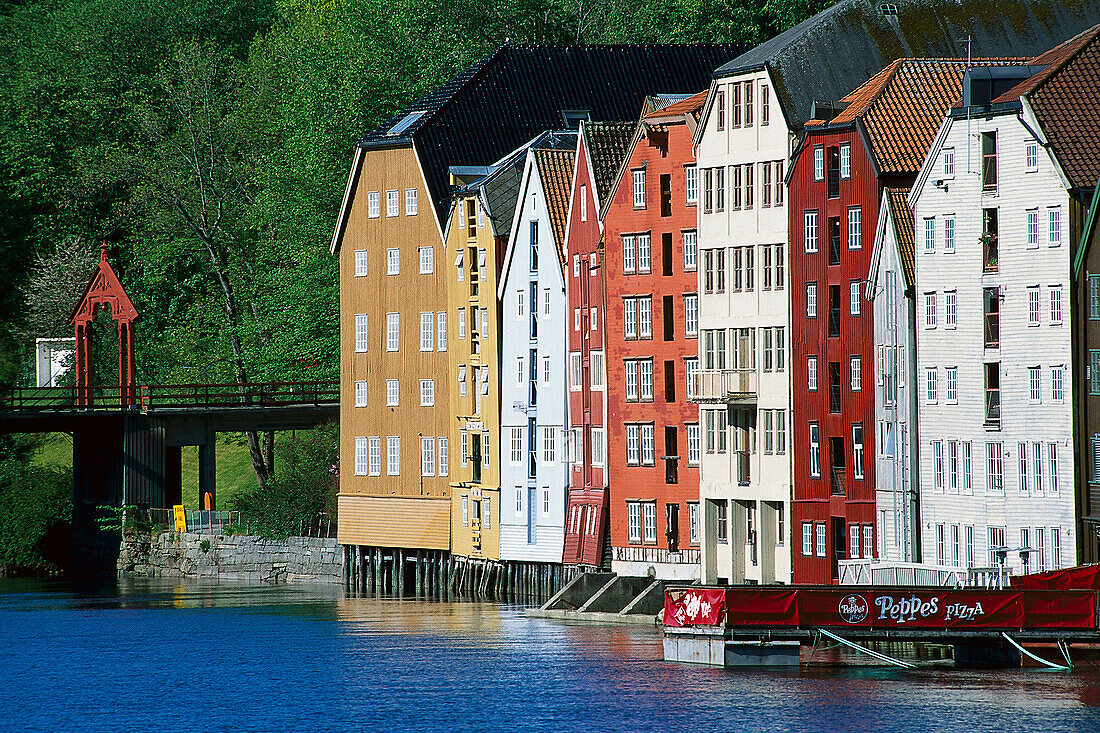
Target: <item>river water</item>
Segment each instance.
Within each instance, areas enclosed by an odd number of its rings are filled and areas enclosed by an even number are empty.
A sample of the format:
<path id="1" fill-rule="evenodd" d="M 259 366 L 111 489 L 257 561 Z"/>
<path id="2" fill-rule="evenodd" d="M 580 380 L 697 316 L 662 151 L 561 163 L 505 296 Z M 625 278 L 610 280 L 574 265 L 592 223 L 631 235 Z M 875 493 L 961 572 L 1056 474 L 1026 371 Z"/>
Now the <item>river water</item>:
<path id="1" fill-rule="evenodd" d="M 721 670 L 662 662 L 660 637 L 649 630 L 582 626 L 526 618 L 520 608 L 496 605 L 346 597 L 338 588 L 307 586 L 260 587 L 168 581 L 130 581 L 93 589 L 38 581 L 0 580 L 0 729 L 24 731 L 525 731 L 915 731 L 1100 731 L 1100 674 L 1096 670 L 972 672 L 948 670 L 898 671 L 868 667 L 767 671 Z"/>

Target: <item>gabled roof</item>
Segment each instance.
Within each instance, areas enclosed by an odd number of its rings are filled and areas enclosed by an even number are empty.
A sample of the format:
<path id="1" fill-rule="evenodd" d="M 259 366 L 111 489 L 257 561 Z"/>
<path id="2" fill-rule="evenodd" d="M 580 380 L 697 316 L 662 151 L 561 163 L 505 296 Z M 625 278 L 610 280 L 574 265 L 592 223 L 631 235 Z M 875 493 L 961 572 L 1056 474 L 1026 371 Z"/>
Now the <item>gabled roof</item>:
<path id="1" fill-rule="evenodd" d="M 841 0 L 837 4 L 765 42 L 716 70 L 716 79 L 754 70 L 767 69 L 772 77 L 776 96 L 791 127 L 798 130 L 810 117 L 813 100 L 833 101 L 855 88 L 895 59 L 906 57 L 967 58 L 968 50 L 975 56 L 1033 56 L 1092 25 L 1100 14 L 1100 0 L 952 0 L 892 0 L 888 4 L 873 0 Z"/>
<path id="2" fill-rule="evenodd" d="M 590 158 L 589 164 L 592 170 L 592 176 L 595 182 L 598 206 L 602 206 L 615 182 L 615 178 L 622 161 L 628 153 L 635 126 L 633 122 L 595 122 L 583 124 L 583 129 L 586 145 Z"/>
<path id="3" fill-rule="evenodd" d="M 902 188 L 886 188 L 885 193 L 891 212 L 894 224 L 894 234 L 907 285 L 914 286 L 915 280 L 914 241 L 915 237 L 913 212 L 908 202 L 909 188 Z"/>
<path id="4" fill-rule="evenodd" d="M 138 313 L 132 303 L 107 259 L 107 246 L 105 242 L 100 249 L 100 258 L 91 274 L 79 300 L 70 313 L 69 322 L 75 325 L 88 323 L 94 319 L 97 309 L 102 305 L 109 306 L 113 320 L 124 322 L 132 322 L 138 318 Z"/>
<path id="5" fill-rule="evenodd" d="M 968 64 L 965 59 L 898 59 L 839 101 L 846 107 L 824 126 L 829 127 L 849 125 L 861 120 L 878 175 L 915 175 L 919 170 L 945 114 L 961 94 L 963 76 Z M 985 66 L 1023 64 L 1027 59 L 972 59 L 969 64 Z"/>
<path id="6" fill-rule="evenodd" d="M 568 222 L 572 184 L 572 176 L 575 158 L 575 150 L 534 149 L 534 156 L 546 200 L 547 211 L 560 261 L 564 264 L 566 260 L 565 253 L 565 233 Z"/>
<path id="7" fill-rule="evenodd" d="M 743 45 L 697 45 L 504 46 L 378 126 L 358 142 L 361 149 L 415 146 L 439 220 L 444 221 L 449 200 L 448 166 L 488 165 L 545 129 L 559 129 L 565 122 L 563 111 L 583 111 L 593 120 L 633 119 L 647 92 L 691 93 L 703 86 L 714 68 L 747 48 Z"/>
<path id="8" fill-rule="evenodd" d="M 1092 188 L 1100 175 L 1100 24 L 1035 60 L 1035 64 L 1050 62 L 1048 67 L 1001 97 L 1015 95 L 1026 99 L 1072 187 L 1077 188 Z"/>
<path id="9" fill-rule="evenodd" d="M 651 112 L 643 116 L 647 122 L 663 122 L 681 118 L 689 113 L 697 118 L 706 101 L 708 90 L 704 90 L 662 107 L 657 107 Z"/>

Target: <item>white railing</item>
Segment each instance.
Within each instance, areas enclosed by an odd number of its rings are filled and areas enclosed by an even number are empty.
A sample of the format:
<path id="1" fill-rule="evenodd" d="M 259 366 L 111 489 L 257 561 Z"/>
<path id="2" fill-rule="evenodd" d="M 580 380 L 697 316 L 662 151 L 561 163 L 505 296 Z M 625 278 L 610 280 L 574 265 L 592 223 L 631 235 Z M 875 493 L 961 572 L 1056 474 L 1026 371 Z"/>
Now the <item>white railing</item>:
<path id="1" fill-rule="evenodd" d="M 757 372 L 753 369 L 730 369 L 726 370 L 701 370 L 688 375 L 688 393 L 689 401 L 702 402 L 733 402 L 743 400 L 755 400 L 757 393 Z"/>
<path id="2" fill-rule="evenodd" d="M 971 568 L 919 563 L 896 562 L 862 559 L 839 560 L 839 584 L 846 585 L 961 587 L 977 587 L 996 588 L 1008 586 L 1008 568 Z"/>

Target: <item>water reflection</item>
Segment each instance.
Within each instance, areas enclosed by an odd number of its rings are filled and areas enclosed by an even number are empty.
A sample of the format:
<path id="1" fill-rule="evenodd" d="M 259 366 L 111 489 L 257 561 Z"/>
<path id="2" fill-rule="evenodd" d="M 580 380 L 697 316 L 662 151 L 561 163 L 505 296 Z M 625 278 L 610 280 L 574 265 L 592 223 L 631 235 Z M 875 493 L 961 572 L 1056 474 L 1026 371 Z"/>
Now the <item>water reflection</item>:
<path id="1" fill-rule="evenodd" d="M 132 730 L 136 728 L 265 731 L 423 730 L 492 731 L 521 727 L 526 731 L 677 731 L 681 730 L 854 731 L 999 730 L 1100 731 L 1100 675 L 1087 669 L 1067 674 L 1021 671 L 991 673 L 930 669 L 908 672 L 872 667 L 820 668 L 780 671 L 724 670 L 663 663 L 660 636 L 648 628 L 588 627 L 525 618 L 521 608 L 487 603 L 440 603 L 406 599 L 350 598 L 335 586 L 249 586 L 169 581 L 131 581 L 101 587 L 0 580 L 0 730 Z"/>

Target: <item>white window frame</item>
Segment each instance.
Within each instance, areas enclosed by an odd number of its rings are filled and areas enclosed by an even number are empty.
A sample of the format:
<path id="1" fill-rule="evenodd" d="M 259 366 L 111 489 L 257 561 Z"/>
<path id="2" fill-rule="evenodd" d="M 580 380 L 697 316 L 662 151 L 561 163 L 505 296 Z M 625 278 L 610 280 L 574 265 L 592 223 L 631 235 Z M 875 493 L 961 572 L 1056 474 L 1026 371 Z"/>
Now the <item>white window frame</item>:
<path id="1" fill-rule="evenodd" d="M 369 343 L 368 318 L 367 314 L 355 314 L 355 353 L 363 353 L 368 351 Z"/>
<path id="2" fill-rule="evenodd" d="M 399 379 L 386 379 L 386 407 L 395 407 L 399 406 Z"/>
<path id="3" fill-rule="evenodd" d="M 400 248 L 387 248 L 387 276 L 395 276 L 400 274 Z"/>
<path id="4" fill-rule="evenodd" d="M 400 213 L 400 192 L 397 190 L 386 190 L 386 214 L 387 218 L 398 217 Z"/>
<path id="5" fill-rule="evenodd" d="M 646 171 L 643 167 L 642 169 L 635 169 L 631 171 L 632 179 L 632 201 L 634 209 L 642 209 L 646 208 Z"/>
<path id="6" fill-rule="evenodd" d="M 420 379 L 420 406 L 425 407 L 431 407 L 435 405 L 434 396 L 434 379 Z"/>
<path id="7" fill-rule="evenodd" d="M 399 349 L 399 327 L 400 321 L 398 312 L 386 313 L 386 352 L 397 352 Z"/>
<path id="8" fill-rule="evenodd" d="M 409 188 L 405 190 L 405 216 L 413 216 L 417 215 L 418 204 L 417 199 L 417 188 Z"/>
<path id="9" fill-rule="evenodd" d="M 368 275 L 369 252 L 366 250 L 354 250 L 354 277 L 363 277 Z"/>
<path id="10" fill-rule="evenodd" d="M 370 191 L 368 194 L 368 218 L 380 218 L 380 191 Z"/>
<path id="11" fill-rule="evenodd" d="M 419 274 L 432 274 L 434 271 L 434 248 L 431 246 L 423 246 L 418 248 L 419 258 Z"/>
<path id="12" fill-rule="evenodd" d="M 386 464 L 387 475 L 392 476 L 400 476 L 400 436 L 387 436 L 386 457 Z"/>
<path id="13" fill-rule="evenodd" d="M 369 393 L 368 382 L 364 380 L 356 380 L 354 384 L 355 388 L 355 398 L 354 407 L 366 407 Z"/>

